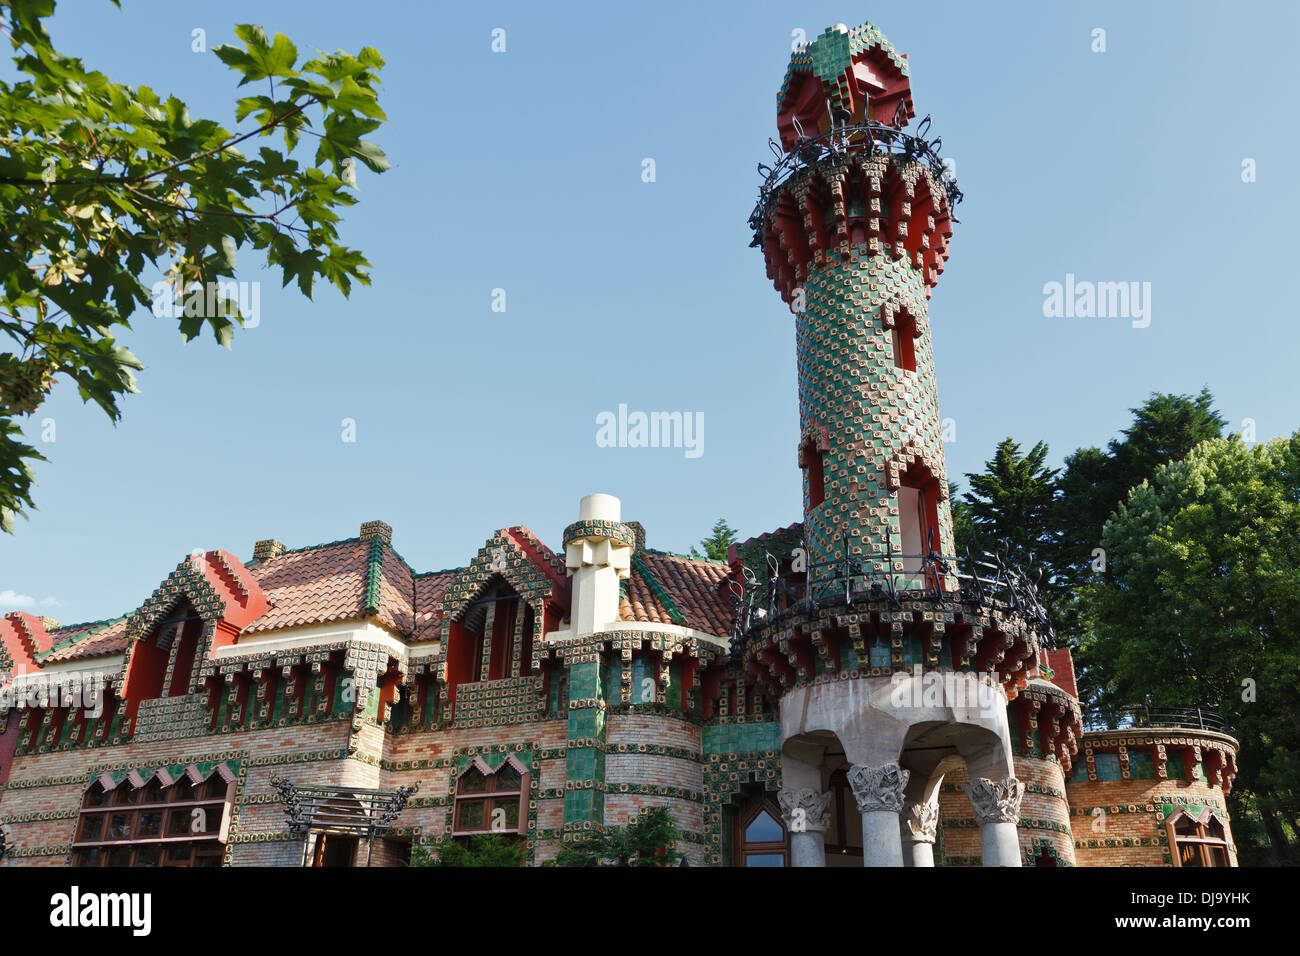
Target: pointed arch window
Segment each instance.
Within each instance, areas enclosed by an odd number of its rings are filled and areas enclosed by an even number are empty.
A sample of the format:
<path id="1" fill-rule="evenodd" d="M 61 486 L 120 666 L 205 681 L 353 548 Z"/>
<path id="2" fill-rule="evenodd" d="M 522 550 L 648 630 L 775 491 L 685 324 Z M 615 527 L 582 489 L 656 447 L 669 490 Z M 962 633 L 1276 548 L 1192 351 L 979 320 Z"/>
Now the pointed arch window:
<path id="1" fill-rule="evenodd" d="M 789 865 L 787 836 L 778 805 L 769 797 L 765 795 L 754 798 L 744 805 L 736 815 L 735 852 L 735 865 L 748 868 L 767 867 L 785 867 Z"/>

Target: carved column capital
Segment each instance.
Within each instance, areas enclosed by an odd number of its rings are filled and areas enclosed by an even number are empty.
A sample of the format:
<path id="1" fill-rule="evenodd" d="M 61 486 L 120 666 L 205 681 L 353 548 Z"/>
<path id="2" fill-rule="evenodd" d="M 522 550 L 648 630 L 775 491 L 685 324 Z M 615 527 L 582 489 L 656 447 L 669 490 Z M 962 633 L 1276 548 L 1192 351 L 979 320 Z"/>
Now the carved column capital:
<path id="1" fill-rule="evenodd" d="M 904 790 L 911 773 L 902 769 L 896 761 L 879 766 L 873 767 L 861 765 L 853 765 L 846 776 L 852 789 L 860 812 L 883 811 L 901 812 L 904 804 Z"/>
<path id="2" fill-rule="evenodd" d="M 801 789 L 783 789 L 777 794 L 784 824 L 791 833 L 824 832 L 829 826 L 829 803 L 832 796 L 830 792 L 822 792 L 809 788 Z"/>
<path id="3" fill-rule="evenodd" d="M 935 844 L 939 817 L 939 804 L 937 798 L 925 803 L 909 802 L 902 817 L 906 842 Z"/>
<path id="4" fill-rule="evenodd" d="M 1025 789 L 1025 784 L 1013 776 L 999 781 L 994 781 L 988 778 L 978 778 L 963 786 L 974 808 L 976 821 L 982 825 L 988 823 L 1018 823 L 1021 802 Z"/>

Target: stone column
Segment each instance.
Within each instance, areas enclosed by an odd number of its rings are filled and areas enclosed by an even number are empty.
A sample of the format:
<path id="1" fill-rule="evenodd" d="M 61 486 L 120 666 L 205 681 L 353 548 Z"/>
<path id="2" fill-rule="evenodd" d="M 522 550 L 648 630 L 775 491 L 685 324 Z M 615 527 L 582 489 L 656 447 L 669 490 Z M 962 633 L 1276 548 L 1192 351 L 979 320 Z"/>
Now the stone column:
<path id="1" fill-rule="evenodd" d="M 910 772 L 902 769 L 896 761 L 875 767 L 859 765 L 852 766 L 847 776 L 862 817 L 864 866 L 885 867 L 900 867 L 904 866 L 899 819 L 904 803 L 904 791 Z"/>
<path id="2" fill-rule="evenodd" d="M 1014 776 L 997 781 L 981 777 L 963 785 L 975 811 L 975 818 L 981 829 L 982 859 L 984 867 L 1005 866 L 1020 867 L 1022 862 L 1017 832 L 1020 807 L 1025 785 Z"/>
<path id="3" fill-rule="evenodd" d="M 933 849 L 936 839 L 939 814 L 939 805 L 937 796 L 928 802 L 920 803 L 909 801 L 900 819 L 904 859 L 904 865 L 911 867 L 934 867 Z"/>
<path id="4" fill-rule="evenodd" d="M 829 823 L 829 802 L 832 794 L 809 788 L 799 789 L 784 789 L 779 792 L 778 799 L 785 825 L 789 834 L 791 853 L 791 866 L 796 867 L 825 867 L 824 835 Z"/>

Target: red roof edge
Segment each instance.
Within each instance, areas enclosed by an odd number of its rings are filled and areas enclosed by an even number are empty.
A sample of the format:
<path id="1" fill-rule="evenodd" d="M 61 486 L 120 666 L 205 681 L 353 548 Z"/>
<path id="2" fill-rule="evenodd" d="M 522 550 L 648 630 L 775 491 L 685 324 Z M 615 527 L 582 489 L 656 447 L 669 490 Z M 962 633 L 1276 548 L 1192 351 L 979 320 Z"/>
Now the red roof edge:
<path id="1" fill-rule="evenodd" d="M 0 619 L 0 643 L 4 646 L 13 662 L 16 674 L 20 674 L 38 671 L 40 667 L 35 658 L 37 654 L 49 649 L 54 644 L 39 617 L 23 612 L 10 612 Z"/>
<path id="2" fill-rule="evenodd" d="M 236 643 L 239 632 L 266 613 L 271 608 L 265 592 L 238 558 L 226 551 L 215 550 L 204 553 L 197 566 L 205 578 L 220 594 L 225 606 L 219 629 L 222 633 L 213 641 L 212 653 L 220 646 Z"/>

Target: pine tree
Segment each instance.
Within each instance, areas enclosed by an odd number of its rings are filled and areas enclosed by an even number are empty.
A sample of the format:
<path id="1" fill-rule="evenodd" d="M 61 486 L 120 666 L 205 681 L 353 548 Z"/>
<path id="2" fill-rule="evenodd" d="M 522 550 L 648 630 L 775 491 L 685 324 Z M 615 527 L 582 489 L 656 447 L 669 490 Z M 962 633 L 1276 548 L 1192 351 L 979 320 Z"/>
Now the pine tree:
<path id="1" fill-rule="evenodd" d="M 958 517 L 968 524 L 966 534 L 973 551 L 1004 549 L 1008 559 L 1015 563 L 1029 565 L 1032 554 L 1036 559 L 1050 539 L 1050 524 L 1058 471 L 1045 466 L 1048 449 L 1046 442 L 1039 442 L 1023 455 L 1018 443 L 1009 437 L 998 444 L 992 459 L 986 462 L 984 472 L 967 475 L 971 490 L 964 494 Z"/>
<path id="2" fill-rule="evenodd" d="M 702 539 L 700 543 L 703 553 L 693 545 L 690 552 L 691 557 L 700 560 L 705 559 L 722 562 L 726 561 L 730 546 L 737 540 L 737 531 L 730 527 L 724 518 L 719 518 L 715 524 L 709 537 Z"/>

